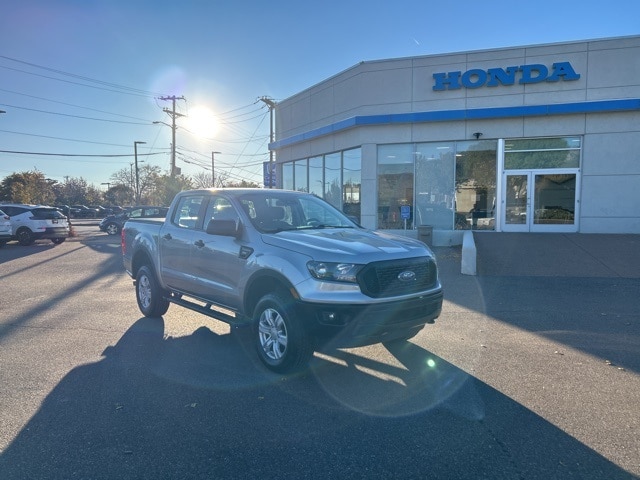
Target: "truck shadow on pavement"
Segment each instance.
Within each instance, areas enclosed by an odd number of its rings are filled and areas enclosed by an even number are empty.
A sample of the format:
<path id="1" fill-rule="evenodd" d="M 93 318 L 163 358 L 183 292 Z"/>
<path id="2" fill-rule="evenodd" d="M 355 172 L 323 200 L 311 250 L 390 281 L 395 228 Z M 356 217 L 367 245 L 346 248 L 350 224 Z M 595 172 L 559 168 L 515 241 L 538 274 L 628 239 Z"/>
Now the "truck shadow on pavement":
<path id="1" fill-rule="evenodd" d="M 361 357 L 356 350 L 330 352 L 315 357 L 309 370 L 296 376 L 279 376 L 256 367 L 251 354 L 246 353 L 235 334 L 217 334 L 202 326 L 184 338 L 165 337 L 164 320 L 143 318 L 135 322 L 116 344 L 107 348 L 101 361 L 74 368 L 62 379 L 7 449 L 0 454 L 0 477 L 4 479 L 75 478 L 163 479 L 242 478 L 252 479 L 275 475 L 290 478 L 423 478 L 562 479 L 566 478 L 631 479 L 631 475 L 528 409 L 423 348 L 406 341 L 386 350 L 378 344 L 375 356 Z"/>

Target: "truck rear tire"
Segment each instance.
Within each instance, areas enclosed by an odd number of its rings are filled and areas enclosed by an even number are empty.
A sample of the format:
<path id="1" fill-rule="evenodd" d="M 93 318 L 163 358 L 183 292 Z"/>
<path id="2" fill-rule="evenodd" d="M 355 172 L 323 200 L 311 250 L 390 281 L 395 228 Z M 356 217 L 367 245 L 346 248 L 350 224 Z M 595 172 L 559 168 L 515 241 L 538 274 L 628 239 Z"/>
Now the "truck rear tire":
<path id="1" fill-rule="evenodd" d="M 278 373 L 288 373 L 297 371 L 305 367 L 313 354 L 314 345 L 304 328 L 298 315 L 292 299 L 285 294 L 270 293 L 261 298 L 254 311 L 254 332 L 258 356 L 263 364 L 269 369 Z"/>
<path id="2" fill-rule="evenodd" d="M 136 277 L 136 297 L 139 308 L 144 316 L 153 318 L 162 316 L 167 312 L 170 302 L 163 297 L 163 293 L 151 268 L 147 266 L 143 266 L 138 271 Z"/>

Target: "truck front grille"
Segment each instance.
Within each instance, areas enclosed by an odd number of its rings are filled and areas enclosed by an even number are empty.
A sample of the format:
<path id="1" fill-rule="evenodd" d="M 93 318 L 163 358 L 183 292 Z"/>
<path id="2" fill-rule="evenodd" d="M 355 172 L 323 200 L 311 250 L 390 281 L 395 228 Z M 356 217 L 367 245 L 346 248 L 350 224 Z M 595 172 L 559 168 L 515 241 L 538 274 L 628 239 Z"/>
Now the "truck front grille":
<path id="1" fill-rule="evenodd" d="M 373 298 L 388 297 L 411 294 L 425 291 L 435 287 L 437 283 L 437 268 L 434 259 L 430 257 L 421 257 L 414 259 L 374 262 L 366 266 L 358 275 L 358 282 L 363 293 Z"/>

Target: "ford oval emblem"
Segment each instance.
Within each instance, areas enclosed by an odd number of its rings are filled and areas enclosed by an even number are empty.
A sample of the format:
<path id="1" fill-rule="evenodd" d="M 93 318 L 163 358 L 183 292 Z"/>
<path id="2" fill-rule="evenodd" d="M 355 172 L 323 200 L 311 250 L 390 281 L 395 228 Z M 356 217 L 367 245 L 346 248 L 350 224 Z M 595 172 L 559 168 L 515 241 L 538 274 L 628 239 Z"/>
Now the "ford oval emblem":
<path id="1" fill-rule="evenodd" d="M 404 271 L 399 274 L 397 278 L 401 281 L 406 282 L 414 281 L 416 277 L 416 274 L 412 271 Z"/>

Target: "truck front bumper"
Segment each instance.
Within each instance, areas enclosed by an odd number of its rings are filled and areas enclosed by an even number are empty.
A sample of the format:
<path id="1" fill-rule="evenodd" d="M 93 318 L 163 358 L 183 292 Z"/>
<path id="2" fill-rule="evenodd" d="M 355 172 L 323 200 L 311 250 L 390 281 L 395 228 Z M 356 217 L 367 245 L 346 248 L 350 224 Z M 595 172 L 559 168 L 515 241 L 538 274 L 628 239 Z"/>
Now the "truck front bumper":
<path id="1" fill-rule="evenodd" d="M 412 336 L 429 323 L 433 323 L 441 313 L 443 298 L 442 289 L 431 293 L 402 300 L 379 303 L 351 305 L 333 304 L 320 304 L 301 302 L 299 304 L 303 314 L 302 318 L 310 320 L 307 326 L 311 334 L 323 343 L 329 340 L 333 346 L 342 347 L 354 347 L 395 340 Z"/>

